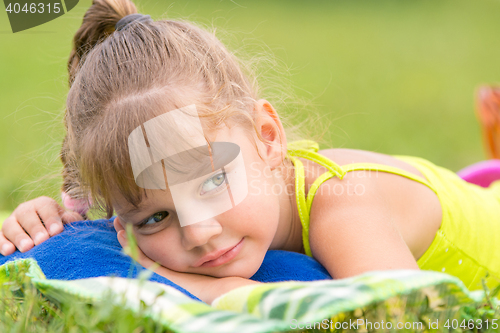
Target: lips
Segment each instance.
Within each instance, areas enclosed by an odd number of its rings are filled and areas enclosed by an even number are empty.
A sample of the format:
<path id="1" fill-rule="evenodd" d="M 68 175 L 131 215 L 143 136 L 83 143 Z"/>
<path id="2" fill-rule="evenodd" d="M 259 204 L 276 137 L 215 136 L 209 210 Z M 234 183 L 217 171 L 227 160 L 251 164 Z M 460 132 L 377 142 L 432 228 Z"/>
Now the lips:
<path id="1" fill-rule="evenodd" d="M 206 255 L 199 260 L 193 267 L 212 267 L 221 265 L 233 259 L 239 252 L 241 250 L 244 239 L 242 238 L 238 243 L 230 247 L 213 252 Z"/>

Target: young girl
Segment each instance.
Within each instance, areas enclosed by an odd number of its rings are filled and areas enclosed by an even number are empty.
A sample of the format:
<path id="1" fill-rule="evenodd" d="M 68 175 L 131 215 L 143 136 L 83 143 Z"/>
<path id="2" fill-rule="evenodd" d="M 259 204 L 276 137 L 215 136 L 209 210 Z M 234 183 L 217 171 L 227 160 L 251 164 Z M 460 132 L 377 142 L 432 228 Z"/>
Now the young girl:
<path id="1" fill-rule="evenodd" d="M 317 259 L 334 278 L 343 278 L 374 270 L 399 269 L 428 269 L 455 275 L 471 290 L 480 289 L 482 277 L 491 288 L 500 282 L 500 262 L 497 258 L 500 241 L 500 181 L 485 189 L 465 182 L 452 172 L 417 157 L 395 156 L 350 149 L 330 149 L 319 151 L 316 143 L 311 141 L 288 142 L 278 113 L 268 101 L 259 97 L 255 80 L 243 71 L 237 59 L 211 34 L 189 23 L 177 21 L 153 21 L 149 16 L 138 14 L 134 5 L 126 0 L 94 0 L 74 38 L 74 48 L 69 60 L 70 88 L 65 119 L 67 134 L 63 144 L 64 188 L 68 201 L 81 200 L 80 209 L 89 203 L 106 211 L 109 218 L 116 212 L 114 223 L 120 243 L 126 245 L 125 226 L 131 224 L 140 249 L 140 263 L 149 268 L 154 261 L 162 264 L 156 271 L 209 303 L 217 296 L 236 287 L 255 282 L 248 279 L 258 270 L 268 249 L 279 249 L 304 253 Z M 76 212 L 69 216 L 54 200 L 44 197 L 20 205 L 3 224 L 0 245 L 3 256 L 10 254 L 17 248 L 25 251 L 62 231 L 62 221 L 70 222 L 81 218 Z M 146 164 L 162 149 L 178 149 L 184 145 L 196 147 L 190 129 L 201 125 L 210 156 L 228 160 L 216 168 L 212 159 L 210 172 L 174 183 L 167 164 L 176 162 L 180 174 L 194 171 L 203 163 L 195 159 L 188 163 L 160 158 L 164 185 L 147 187 L 135 170 L 142 161 L 133 160 L 139 144 L 130 138 L 142 138 Z M 194 127 L 173 118 L 180 110 L 196 110 L 200 120 Z M 168 118 L 178 125 L 155 136 L 151 125 Z M 233 200 L 225 206 L 221 204 L 223 197 Z"/>

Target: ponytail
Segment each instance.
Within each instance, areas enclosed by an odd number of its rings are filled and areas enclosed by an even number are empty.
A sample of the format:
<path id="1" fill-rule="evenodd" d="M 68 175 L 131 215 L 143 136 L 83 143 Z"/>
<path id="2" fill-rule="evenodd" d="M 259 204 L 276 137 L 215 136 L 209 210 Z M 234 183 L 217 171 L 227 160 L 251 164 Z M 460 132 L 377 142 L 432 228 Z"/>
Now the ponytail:
<path id="1" fill-rule="evenodd" d="M 130 0 L 93 0 L 91 7 L 85 13 L 81 27 L 77 31 L 73 39 L 73 45 L 67 65 L 69 76 L 68 81 L 70 89 L 76 76 L 84 61 L 86 54 L 94 47 L 108 36 L 115 31 L 115 24 L 122 18 L 128 15 L 137 13 L 137 8 Z M 88 194 L 82 188 L 77 166 L 69 148 L 67 133 L 63 141 L 60 156 L 63 166 L 62 176 L 63 180 L 62 190 L 63 204 L 68 209 L 73 210 L 77 207 L 90 207 L 90 202 Z M 86 209 L 79 209 L 79 213 L 85 217 Z M 66 116 L 64 121 L 67 132 L 66 120 Z"/>
<path id="2" fill-rule="evenodd" d="M 83 62 L 82 60 L 87 53 L 96 45 L 108 36 L 115 31 L 115 25 L 120 19 L 128 15 L 137 13 L 137 8 L 133 3 L 127 0 L 93 0 L 93 3 L 84 16 L 82 24 L 75 34 L 73 41 L 73 47 L 68 61 L 69 83 L 70 88 L 78 71 Z"/>

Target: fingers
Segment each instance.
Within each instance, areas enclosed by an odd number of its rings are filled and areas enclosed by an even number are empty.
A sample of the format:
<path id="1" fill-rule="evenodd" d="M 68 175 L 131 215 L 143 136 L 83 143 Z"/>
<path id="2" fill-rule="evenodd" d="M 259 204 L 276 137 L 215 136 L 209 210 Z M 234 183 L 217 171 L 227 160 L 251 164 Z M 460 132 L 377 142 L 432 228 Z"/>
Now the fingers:
<path id="1" fill-rule="evenodd" d="M 61 218 L 62 208 L 58 205 L 56 201 L 48 197 L 40 197 L 22 204 L 14 211 L 14 215 L 20 225 L 31 237 L 35 245 L 38 245 L 57 233 L 62 227 L 62 223 Z M 6 232 L 6 237 L 10 239 Z"/>
<path id="2" fill-rule="evenodd" d="M 4 222 L 2 226 L 2 233 L 0 237 L 0 253 L 11 254 L 14 252 L 16 247 L 22 252 L 30 250 L 33 246 L 37 245 L 58 234 L 64 230 L 63 221 L 68 223 L 83 220 L 82 216 L 76 212 L 66 212 L 54 199 L 43 196 L 21 204 L 13 212 Z"/>
<path id="3" fill-rule="evenodd" d="M 4 256 L 10 255 L 10 254 L 14 253 L 16 248 L 11 242 L 7 240 L 1 231 L 0 232 L 0 253 Z"/>
<path id="4" fill-rule="evenodd" d="M 18 222 L 13 212 L 4 222 L 2 226 L 2 233 L 4 237 L 18 248 L 21 252 L 25 252 L 30 249 L 35 245 L 32 240 Z M 2 247 L 6 244 L 3 242 Z M 38 219 L 38 216 L 35 217 Z"/>
<path id="5" fill-rule="evenodd" d="M 43 241 L 47 240 L 51 236 L 53 236 L 59 233 L 63 230 L 63 224 L 61 216 L 64 211 L 55 200 L 47 197 L 42 197 L 34 201 L 34 208 L 37 214 L 40 218 L 43 225 L 30 220 L 26 222 L 30 224 L 26 227 L 24 224 L 23 227 L 25 228 L 35 241 L 35 244 L 38 245 L 36 235 L 34 239 L 32 233 L 40 233 L 40 238 L 43 233 Z M 32 232 L 31 228 L 35 229 Z"/>

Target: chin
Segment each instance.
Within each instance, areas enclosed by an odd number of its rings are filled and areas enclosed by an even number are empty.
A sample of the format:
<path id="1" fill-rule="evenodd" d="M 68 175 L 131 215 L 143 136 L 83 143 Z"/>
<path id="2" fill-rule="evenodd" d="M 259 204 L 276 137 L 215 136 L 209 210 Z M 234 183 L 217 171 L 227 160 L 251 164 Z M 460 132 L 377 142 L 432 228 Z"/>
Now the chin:
<path id="1" fill-rule="evenodd" d="M 220 270 L 220 272 L 215 273 L 220 275 L 216 277 L 222 277 L 235 276 L 244 278 L 248 279 L 252 277 L 259 269 L 263 261 L 264 257 L 260 258 L 253 257 L 251 260 L 239 260 L 238 262 L 234 262 L 233 264 L 228 266 L 226 269 Z"/>
<path id="2" fill-rule="evenodd" d="M 249 279 L 257 272 L 258 268 L 253 271 L 254 270 L 247 270 L 249 269 L 244 270 L 231 268 L 223 271 L 216 272 L 212 274 L 206 274 L 209 275 L 219 278 L 230 277 L 239 277 Z"/>

